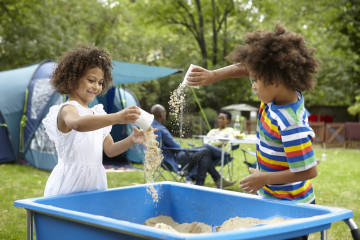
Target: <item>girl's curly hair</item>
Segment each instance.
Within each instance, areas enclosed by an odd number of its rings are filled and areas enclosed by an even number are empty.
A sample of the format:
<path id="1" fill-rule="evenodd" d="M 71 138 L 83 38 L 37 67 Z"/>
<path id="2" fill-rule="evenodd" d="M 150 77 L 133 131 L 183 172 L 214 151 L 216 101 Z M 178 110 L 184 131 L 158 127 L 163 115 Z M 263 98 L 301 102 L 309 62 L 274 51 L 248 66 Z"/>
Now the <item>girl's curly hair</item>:
<path id="1" fill-rule="evenodd" d="M 101 94 L 103 94 L 112 86 L 113 80 L 111 73 L 112 67 L 112 61 L 109 54 L 103 50 L 94 46 L 90 46 L 83 44 L 78 44 L 76 48 L 67 52 L 58 60 L 58 64 L 55 70 L 51 76 L 51 83 L 58 93 L 63 94 L 70 94 L 78 85 L 80 78 L 84 76 L 87 70 L 92 68 L 97 67 L 103 70 L 104 74 L 103 88 Z"/>
<path id="2" fill-rule="evenodd" d="M 245 45 L 237 45 L 233 51 L 225 58 L 231 62 L 239 63 L 246 68 L 252 71 L 255 76 L 252 77 L 261 79 L 264 83 L 264 85 L 277 83 L 285 85 L 287 88 L 301 91 L 308 90 L 312 91 L 317 80 L 311 75 L 317 72 L 321 62 L 314 57 L 315 50 L 306 48 L 304 37 L 299 34 L 286 30 L 279 22 L 275 27 L 274 32 L 270 32 L 262 30 L 258 30 L 245 35 Z"/>

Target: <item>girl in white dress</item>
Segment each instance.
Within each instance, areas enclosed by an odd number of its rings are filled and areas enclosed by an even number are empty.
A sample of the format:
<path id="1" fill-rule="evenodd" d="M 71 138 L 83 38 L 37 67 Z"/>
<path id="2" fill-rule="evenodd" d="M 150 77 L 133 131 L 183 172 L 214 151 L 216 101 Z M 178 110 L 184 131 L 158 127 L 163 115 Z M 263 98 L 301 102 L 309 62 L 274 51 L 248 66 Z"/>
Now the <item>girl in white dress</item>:
<path id="1" fill-rule="evenodd" d="M 135 123 L 140 114 L 139 108 L 135 106 L 126 108 L 116 113 L 106 114 L 101 103 L 89 109 L 88 103 L 92 102 L 98 94 L 105 93 L 112 83 L 112 78 L 111 74 L 112 64 L 109 54 L 102 50 L 92 46 L 78 45 L 77 48 L 66 53 L 61 57 L 56 68 L 51 77 L 51 83 L 59 94 L 69 94 L 68 100 L 62 104 L 51 107 L 43 123 L 50 138 L 55 144 L 58 155 L 58 163 L 53 170 L 46 184 L 44 196 L 46 196 L 107 189 L 107 182 L 105 170 L 102 164 L 102 156 L 103 150 L 109 158 L 118 155 L 124 152 L 136 143 L 145 144 L 144 132 L 134 127 L 131 135 L 115 144 L 110 134 L 111 126 L 115 124 Z"/>

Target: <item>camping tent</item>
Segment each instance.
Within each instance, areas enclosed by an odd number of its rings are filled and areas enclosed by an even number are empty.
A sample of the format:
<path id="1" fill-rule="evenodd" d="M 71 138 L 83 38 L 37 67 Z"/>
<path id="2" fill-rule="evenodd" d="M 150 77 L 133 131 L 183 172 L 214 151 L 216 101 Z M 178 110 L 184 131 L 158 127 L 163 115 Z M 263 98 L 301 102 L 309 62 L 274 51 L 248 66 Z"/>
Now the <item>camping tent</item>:
<path id="1" fill-rule="evenodd" d="M 41 121 L 47 113 L 49 108 L 53 105 L 64 101 L 63 96 L 54 92 L 49 83 L 49 78 L 57 63 L 47 60 L 40 63 L 17 69 L 0 72 L 0 163 L 5 162 L 11 162 L 22 159 L 35 167 L 43 169 L 50 170 L 55 166 L 57 159 L 54 144 L 50 141 L 45 133 Z M 114 61 L 113 77 L 116 85 L 136 82 L 147 81 L 181 72 L 181 70 L 168 68 L 155 67 Z M 139 105 L 136 98 L 130 91 L 123 89 L 113 88 L 104 96 L 99 96 L 92 104 L 102 103 L 108 113 L 120 110 L 125 107 L 133 105 Z M 117 140 L 124 138 L 128 132 L 115 127 L 111 133 L 114 139 Z M 125 156 L 131 161 L 140 161 L 136 153 L 132 154 Z M 131 129 L 127 125 L 125 129 Z"/>

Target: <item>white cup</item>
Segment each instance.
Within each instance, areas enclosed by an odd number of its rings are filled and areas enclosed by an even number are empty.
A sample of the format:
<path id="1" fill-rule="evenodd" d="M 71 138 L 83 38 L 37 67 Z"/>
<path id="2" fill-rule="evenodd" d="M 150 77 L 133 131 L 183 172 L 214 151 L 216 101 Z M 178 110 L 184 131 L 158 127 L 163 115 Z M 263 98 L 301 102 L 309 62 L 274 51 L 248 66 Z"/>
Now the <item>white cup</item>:
<path id="1" fill-rule="evenodd" d="M 139 107 L 140 113 L 141 113 L 139 118 L 136 120 L 135 124 L 141 128 L 141 129 L 146 130 L 150 127 L 154 119 L 154 115 L 147 112 L 140 108 Z"/>
<path id="2" fill-rule="evenodd" d="M 186 72 L 183 82 L 181 83 L 190 87 L 197 88 L 199 88 L 199 86 L 189 86 L 187 83 L 187 77 L 188 75 L 194 67 L 199 67 L 199 66 L 192 64 L 190 64 L 189 69 L 188 67 L 187 74 Z"/>

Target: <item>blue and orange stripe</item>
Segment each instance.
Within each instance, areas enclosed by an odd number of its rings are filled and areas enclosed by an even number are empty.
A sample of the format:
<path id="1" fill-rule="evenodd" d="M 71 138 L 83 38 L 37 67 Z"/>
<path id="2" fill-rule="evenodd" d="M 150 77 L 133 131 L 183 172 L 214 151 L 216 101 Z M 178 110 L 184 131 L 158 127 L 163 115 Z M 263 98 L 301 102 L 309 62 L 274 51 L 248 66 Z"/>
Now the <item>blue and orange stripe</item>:
<path id="1" fill-rule="evenodd" d="M 304 186 L 304 187 L 291 191 L 287 191 L 281 190 L 275 191 L 270 188 L 266 186 L 263 187 L 263 190 L 267 192 L 269 194 L 281 199 L 289 199 L 293 200 L 295 199 L 304 197 L 310 191 L 312 191 L 312 185 L 310 181 L 306 181 L 306 183 Z"/>
<path id="2" fill-rule="evenodd" d="M 299 102 L 288 107 L 277 106 L 272 104 L 267 104 L 261 103 L 259 110 L 257 138 L 260 139 L 260 145 L 257 145 L 257 158 L 260 170 L 268 172 L 274 172 L 286 170 L 290 168 L 295 169 L 307 169 L 307 166 L 313 166 L 314 158 L 314 154 L 312 145 L 312 141 L 315 139 L 313 131 L 308 124 L 304 107 L 303 97 L 301 97 Z M 266 186 L 260 190 L 263 195 L 276 198 L 292 200 L 302 202 L 308 202 L 315 198 L 310 180 L 297 184 Z M 294 122 L 296 126 L 291 127 Z M 287 137 L 283 139 L 284 135 Z"/>

